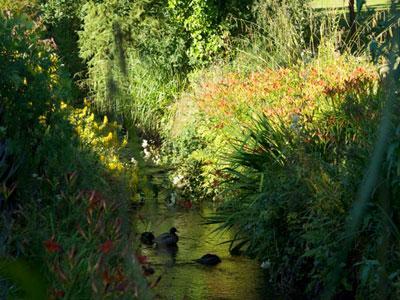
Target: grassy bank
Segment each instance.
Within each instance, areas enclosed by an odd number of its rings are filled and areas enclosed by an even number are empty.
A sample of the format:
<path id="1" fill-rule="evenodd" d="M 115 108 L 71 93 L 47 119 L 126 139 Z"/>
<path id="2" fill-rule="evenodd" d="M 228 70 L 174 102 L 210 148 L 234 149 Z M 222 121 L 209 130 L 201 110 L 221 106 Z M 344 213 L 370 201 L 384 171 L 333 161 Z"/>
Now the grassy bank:
<path id="1" fill-rule="evenodd" d="M 149 298 L 150 294 L 139 264 L 136 260 L 133 245 L 135 238 L 131 223 L 129 212 L 132 199 L 138 191 L 138 185 L 131 185 L 130 180 L 138 170 L 121 160 L 120 153 L 126 145 L 126 139 L 121 132 L 121 126 L 114 122 L 109 122 L 106 116 L 100 119 L 96 117 L 88 100 L 81 106 L 72 107 L 72 85 L 49 41 L 43 38 L 42 23 L 25 15 L 17 16 L 10 14 L 0 16 L 0 57 L 2 64 L 0 122 L 0 209 L 1 213 L 0 224 L 0 297 L 26 299 L 89 299 L 127 297 Z"/>

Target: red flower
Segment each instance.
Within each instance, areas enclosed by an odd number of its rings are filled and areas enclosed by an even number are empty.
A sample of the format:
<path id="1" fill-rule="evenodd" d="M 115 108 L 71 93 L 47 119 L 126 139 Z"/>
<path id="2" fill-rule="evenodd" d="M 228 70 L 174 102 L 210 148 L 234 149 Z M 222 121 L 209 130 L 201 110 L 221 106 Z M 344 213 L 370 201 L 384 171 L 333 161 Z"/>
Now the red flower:
<path id="1" fill-rule="evenodd" d="M 113 246 L 113 244 L 111 240 L 107 240 L 107 241 L 103 243 L 100 247 L 100 251 L 105 254 L 107 254 L 112 250 Z"/>
<path id="2" fill-rule="evenodd" d="M 56 241 L 55 243 L 54 237 L 49 240 L 47 240 L 43 242 L 44 246 L 48 252 L 53 253 L 61 252 L 62 248 Z"/>

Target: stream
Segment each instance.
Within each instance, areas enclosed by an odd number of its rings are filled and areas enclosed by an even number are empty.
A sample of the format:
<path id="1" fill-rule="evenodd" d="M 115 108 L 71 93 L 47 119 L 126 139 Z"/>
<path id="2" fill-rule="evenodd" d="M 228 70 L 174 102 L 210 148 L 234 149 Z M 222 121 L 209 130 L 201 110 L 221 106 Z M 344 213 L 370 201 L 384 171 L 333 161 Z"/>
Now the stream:
<path id="1" fill-rule="evenodd" d="M 262 270 L 258 262 L 241 256 L 230 256 L 228 249 L 228 244 L 220 244 L 232 238 L 232 234 L 226 231 L 217 233 L 213 232 L 218 225 L 204 225 L 204 217 L 213 213 L 212 208 L 192 209 L 186 209 L 175 207 L 170 208 L 163 203 L 159 203 L 155 201 L 149 201 L 140 209 L 136 213 L 135 219 L 143 221 L 137 221 L 136 228 L 137 232 L 152 231 L 156 235 L 166 232 L 172 227 L 177 227 L 179 237 L 178 250 L 173 253 L 141 244 L 141 255 L 146 256 L 150 264 L 156 272 L 150 277 L 150 282 L 155 282 L 161 275 L 161 279 L 154 289 L 158 299 L 213 299 L 217 300 L 228 299 L 248 300 L 257 299 L 274 299 L 269 290 Z M 200 265 L 191 261 L 208 253 L 216 254 L 221 258 L 222 262 L 216 266 L 212 267 Z"/>

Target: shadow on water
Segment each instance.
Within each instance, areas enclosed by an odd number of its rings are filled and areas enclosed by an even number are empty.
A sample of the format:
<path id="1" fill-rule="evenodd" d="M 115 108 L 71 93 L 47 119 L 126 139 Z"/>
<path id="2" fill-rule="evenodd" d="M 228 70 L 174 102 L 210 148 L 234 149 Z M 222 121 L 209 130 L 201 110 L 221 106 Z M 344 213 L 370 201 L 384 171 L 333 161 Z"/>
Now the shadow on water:
<path id="1" fill-rule="evenodd" d="M 164 205 L 152 202 L 147 204 L 137 212 L 143 222 L 137 222 L 136 227 L 139 232 L 150 230 L 157 235 L 164 232 L 168 232 L 171 227 L 175 226 L 179 231 L 179 248 L 174 251 L 168 251 L 161 249 L 155 249 L 150 246 L 141 245 L 141 254 L 147 256 L 150 263 L 156 271 L 152 276 L 152 282 L 161 275 L 161 280 L 154 290 L 161 299 L 274 299 L 269 290 L 263 273 L 258 262 L 244 257 L 231 256 L 228 251 L 228 245 L 221 243 L 232 238 L 230 232 L 218 233 L 213 232 L 217 225 L 203 225 L 204 217 L 212 213 L 212 208 L 204 208 L 200 210 L 188 210 L 177 208 L 168 208 Z M 196 264 L 192 260 L 200 257 L 207 253 L 217 254 L 222 259 L 222 263 L 214 267 L 209 267 Z"/>

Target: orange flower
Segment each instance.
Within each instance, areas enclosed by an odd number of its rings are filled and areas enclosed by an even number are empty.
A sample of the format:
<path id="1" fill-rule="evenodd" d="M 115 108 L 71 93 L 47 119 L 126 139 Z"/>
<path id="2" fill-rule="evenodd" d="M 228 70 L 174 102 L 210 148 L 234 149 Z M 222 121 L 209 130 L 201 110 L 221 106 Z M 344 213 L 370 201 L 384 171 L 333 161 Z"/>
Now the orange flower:
<path id="1" fill-rule="evenodd" d="M 56 242 L 55 241 L 53 236 L 50 240 L 47 240 L 43 242 L 44 246 L 48 252 L 53 253 L 61 252 L 62 251 L 62 247 Z"/>
<path id="2" fill-rule="evenodd" d="M 110 240 L 108 240 L 104 242 L 100 247 L 100 251 L 105 254 L 107 254 L 112 250 L 113 246 L 113 242 Z"/>

